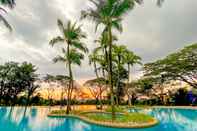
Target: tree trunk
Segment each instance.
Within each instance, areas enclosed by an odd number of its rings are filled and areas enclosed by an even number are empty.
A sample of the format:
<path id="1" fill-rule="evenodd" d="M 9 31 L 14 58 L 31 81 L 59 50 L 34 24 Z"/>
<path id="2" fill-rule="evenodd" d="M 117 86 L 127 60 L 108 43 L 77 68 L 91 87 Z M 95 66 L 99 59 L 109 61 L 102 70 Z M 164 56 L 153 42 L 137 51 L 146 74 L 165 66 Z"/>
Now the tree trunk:
<path id="1" fill-rule="evenodd" d="M 102 109 L 102 103 L 101 98 L 102 100 L 101 96 L 102 98 L 101 93 L 101 89 L 100 85 L 101 87 L 100 83 L 100 81 L 98 85 L 100 90 L 98 91 L 100 91 L 99 96 L 99 100 L 98 100 L 100 104 L 100 109 Z M 95 73 L 97 78 L 98 79 L 99 79 L 99 75 L 98 75 L 96 63 L 94 62 Z"/>
<path id="2" fill-rule="evenodd" d="M 95 73 L 97 78 L 99 78 L 99 76 L 97 70 L 96 62 L 94 62 Z"/>
<path id="3" fill-rule="evenodd" d="M 116 97 L 116 103 L 118 107 L 119 105 L 119 101 L 120 97 L 119 99 L 120 95 L 119 97 L 120 85 L 120 63 L 121 59 L 119 54 L 118 56 L 118 77 L 117 84 Z"/>
<path id="4" fill-rule="evenodd" d="M 27 111 L 27 107 L 29 106 L 29 102 L 31 94 L 32 93 L 28 92 L 27 99 L 25 107 L 24 115 L 24 117 Z"/>
<path id="5" fill-rule="evenodd" d="M 102 73 L 104 79 L 105 77 L 105 72 L 104 68 L 102 68 Z"/>
<path id="6" fill-rule="evenodd" d="M 128 64 L 128 84 L 130 81 L 130 64 Z"/>
<path id="7" fill-rule="evenodd" d="M 70 42 L 68 42 L 67 50 L 67 54 L 68 64 L 69 76 L 70 80 L 69 81 L 69 85 L 67 97 L 67 108 L 66 112 L 68 115 L 71 109 L 70 105 L 71 107 L 71 95 L 72 91 L 71 93 L 73 86 L 72 82 L 73 84 L 73 79 L 71 66 L 71 62 L 69 56 L 70 58 Z"/>
<path id="8" fill-rule="evenodd" d="M 130 108 L 132 104 L 131 101 L 130 95 L 128 93 L 127 97 L 128 95 L 128 104 Z"/>
<path id="9" fill-rule="evenodd" d="M 109 50 L 108 63 L 108 67 L 109 77 L 109 81 L 111 96 L 111 101 L 112 115 L 112 120 L 115 120 L 115 112 L 114 97 L 113 82 L 112 77 L 113 79 L 112 74 L 113 76 L 112 69 L 112 34 L 111 25 L 109 25 L 108 30 L 109 44 Z"/>
<path id="10" fill-rule="evenodd" d="M 27 101 L 26 102 L 26 106 L 25 107 L 29 106 L 29 104 L 31 93 L 28 92 Z"/>
<path id="11" fill-rule="evenodd" d="M 129 88 L 130 76 L 130 66 L 131 65 L 127 64 L 128 68 L 128 77 L 127 86 L 127 90 L 128 92 Z M 127 92 L 128 93 L 128 104 L 130 108 L 131 106 L 131 99 L 129 93 Z"/>
<path id="12" fill-rule="evenodd" d="M 100 92 L 99 96 L 100 102 L 100 108 L 102 111 L 103 106 L 102 101 L 102 90 L 100 86 Z"/>

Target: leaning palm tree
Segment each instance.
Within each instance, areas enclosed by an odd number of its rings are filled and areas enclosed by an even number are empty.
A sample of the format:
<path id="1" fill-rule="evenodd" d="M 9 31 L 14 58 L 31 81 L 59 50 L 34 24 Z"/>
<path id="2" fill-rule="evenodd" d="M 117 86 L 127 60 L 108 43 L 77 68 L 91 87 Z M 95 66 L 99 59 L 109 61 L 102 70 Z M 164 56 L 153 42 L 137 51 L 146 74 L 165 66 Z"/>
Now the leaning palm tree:
<path id="1" fill-rule="evenodd" d="M 89 55 L 89 64 L 92 65 L 92 63 L 94 67 L 94 71 L 95 73 L 97 78 L 99 78 L 98 71 L 97 64 L 99 61 L 100 60 L 98 55 L 97 52 L 93 51 L 92 54 Z"/>
<path id="2" fill-rule="evenodd" d="M 0 0 L 0 4 L 4 6 L 8 6 L 10 9 L 14 8 L 15 4 L 15 0 Z M 2 21 L 5 26 L 11 31 L 12 31 L 12 28 L 8 22 L 1 13 L 0 15 L 0 21 Z M 0 7 L 0 11 L 5 12 L 3 13 L 7 13 L 7 11 L 2 7 Z"/>
<path id="3" fill-rule="evenodd" d="M 105 73 L 106 63 L 105 59 L 102 58 L 106 56 L 102 55 L 99 55 L 97 51 L 95 49 L 92 53 L 92 54 L 89 55 L 89 63 L 90 65 L 93 64 L 95 73 L 96 75 L 96 79 L 94 80 L 98 80 L 97 84 L 98 84 L 100 91 L 99 95 L 98 93 L 100 99 L 99 100 L 100 105 L 99 109 L 102 109 L 103 105 L 102 107 L 102 101 L 101 97 L 102 99 L 102 94 L 103 90 L 102 92 L 103 85 L 102 85 L 103 83 L 100 82 L 100 80 L 105 79 Z M 98 70 L 102 69 L 100 70 L 102 70 L 103 78 L 101 77 L 99 77 Z M 101 67 L 97 67 L 97 62 L 100 66 Z M 106 82 L 105 84 L 107 84 L 107 82 L 106 80 L 103 82 Z"/>
<path id="4" fill-rule="evenodd" d="M 93 8 L 91 8 L 85 11 L 82 11 L 82 18 L 88 18 L 92 20 L 96 23 L 96 27 L 95 29 L 96 31 L 99 25 L 103 25 L 104 27 L 103 32 L 107 31 L 108 43 L 107 41 L 109 49 L 108 50 L 108 77 L 110 86 L 111 100 L 112 115 L 112 119 L 115 119 L 115 112 L 114 97 L 114 93 L 112 75 L 112 52 L 113 38 L 113 34 L 112 30 L 115 29 L 121 32 L 122 32 L 122 27 L 121 23 L 124 15 L 134 7 L 136 2 L 140 2 L 140 0 L 89 0 L 96 6 Z"/>
<path id="5" fill-rule="evenodd" d="M 82 33 L 81 26 L 77 26 L 77 24 L 76 23 L 72 24 L 70 20 L 66 25 L 62 22 L 62 21 L 58 19 L 57 24 L 58 22 L 58 26 L 62 35 L 63 36 L 57 36 L 51 40 L 49 44 L 53 46 L 56 44 L 60 43 L 64 43 L 65 44 L 65 48 L 62 48 L 62 50 L 63 56 L 58 56 L 54 58 L 54 62 L 63 62 L 67 65 L 70 79 L 69 84 L 67 98 L 67 113 L 68 115 L 71 109 L 71 105 L 70 101 L 72 97 L 73 87 L 73 77 L 72 66 L 73 64 L 80 65 L 81 65 L 81 60 L 84 59 L 84 54 L 82 53 L 87 53 L 88 51 L 88 50 L 84 43 L 82 42 L 81 41 L 82 38 L 86 38 L 86 36 L 83 31 Z"/>

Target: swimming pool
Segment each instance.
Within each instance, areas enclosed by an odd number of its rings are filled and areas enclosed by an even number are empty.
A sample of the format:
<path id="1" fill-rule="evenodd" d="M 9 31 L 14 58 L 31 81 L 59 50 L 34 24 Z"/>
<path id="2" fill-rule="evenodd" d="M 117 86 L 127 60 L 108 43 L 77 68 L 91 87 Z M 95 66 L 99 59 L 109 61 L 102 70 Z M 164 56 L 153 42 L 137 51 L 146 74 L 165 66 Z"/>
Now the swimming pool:
<path id="1" fill-rule="evenodd" d="M 25 108 L 17 107 L 12 108 L 8 107 L 0 107 L 0 131 L 197 131 L 197 110 L 183 109 L 162 109 L 158 108 L 154 109 L 132 110 L 130 110 L 131 112 L 136 111 L 146 113 L 151 115 L 155 117 L 160 120 L 160 124 L 154 127 L 143 129 L 118 129 L 110 128 L 94 125 L 89 124 L 77 119 L 71 118 L 51 118 L 47 117 L 47 114 L 50 110 L 50 108 L 44 107 L 36 107 L 28 108 L 25 113 Z"/>

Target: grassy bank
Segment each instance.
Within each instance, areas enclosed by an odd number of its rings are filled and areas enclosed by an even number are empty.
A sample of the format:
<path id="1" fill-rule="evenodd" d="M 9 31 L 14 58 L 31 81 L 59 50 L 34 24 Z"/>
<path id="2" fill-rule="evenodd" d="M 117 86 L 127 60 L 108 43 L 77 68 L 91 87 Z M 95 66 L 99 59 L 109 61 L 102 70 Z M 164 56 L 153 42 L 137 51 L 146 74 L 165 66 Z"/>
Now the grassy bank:
<path id="1" fill-rule="evenodd" d="M 117 109 L 122 112 L 116 112 L 116 116 L 115 120 L 112 121 L 112 116 L 110 112 L 102 111 L 86 111 L 88 112 L 80 111 L 73 111 L 68 115 L 67 115 L 65 110 L 55 110 L 49 113 L 48 117 L 73 117 L 84 121 L 88 123 L 93 124 L 110 127 L 117 128 L 141 128 L 150 127 L 155 125 L 158 124 L 158 121 L 154 118 L 151 116 L 145 114 L 137 113 L 126 113 L 121 109 Z M 110 111 L 110 109 L 107 109 L 107 111 Z"/>
<path id="2" fill-rule="evenodd" d="M 137 113 L 129 113 L 127 114 L 116 114 L 116 117 L 114 121 L 112 122 L 123 123 L 145 123 L 154 121 L 154 118 L 148 115 Z M 82 115 L 92 120 L 104 122 L 110 122 L 112 121 L 112 117 L 110 113 L 97 113 L 91 112 L 93 113 L 85 113 Z"/>

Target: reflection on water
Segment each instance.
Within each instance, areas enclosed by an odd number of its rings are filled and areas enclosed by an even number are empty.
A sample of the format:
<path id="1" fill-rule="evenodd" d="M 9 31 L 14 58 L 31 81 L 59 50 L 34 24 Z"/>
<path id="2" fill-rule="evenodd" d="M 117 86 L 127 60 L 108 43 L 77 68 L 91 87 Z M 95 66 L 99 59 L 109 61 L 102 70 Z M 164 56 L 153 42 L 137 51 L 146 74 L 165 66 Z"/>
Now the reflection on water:
<path id="1" fill-rule="evenodd" d="M 151 128 L 141 129 L 117 129 L 109 128 L 93 125 L 91 125 L 77 119 L 69 118 L 49 118 L 47 117 L 47 113 L 51 110 L 50 108 L 42 107 L 37 107 L 27 108 L 27 110 L 24 109 L 26 108 L 18 107 L 12 107 L 14 108 L 8 107 L 0 107 L 0 131 L 167 131 L 197 131 L 197 111 L 193 110 L 171 109 L 153 109 L 135 110 L 131 110 L 129 111 L 141 112 L 152 115 L 153 116 L 160 120 L 160 124 L 156 126 Z"/>
<path id="2" fill-rule="evenodd" d="M 197 110 L 193 110 L 187 109 L 188 110 L 180 109 L 148 109 L 138 110 L 134 109 L 136 110 L 130 110 L 130 112 L 134 112 L 134 111 L 143 113 L 152 115 L 153 116 L 159 120 L 160 122 L 159 126 L 153 127 L 165 131 L 165 130 L 172 131 L 197 131 Z"/>
<path id="3" fill-rule="evenodd" d="M 26 108 L 19 107 L 15 107 L 11 108 L 11 107 L 6 108 L 4 107 L 0 107 L 0 131 L 6 130 L 7 131 L 63 131 L 61 130 L 69 131 L 73 131 L 73 127 L 77 128 L 77 131 L 83 131 L 84 128 L 86 128 L 90 130 L 89 125 L 81 121 L 73 119 L 53 118 L 48 118 L 47 115 L 48 111 L 49 113 L 49 109 L 47 108 L 27 108 L 26 112 L 25 109 Z"/>

